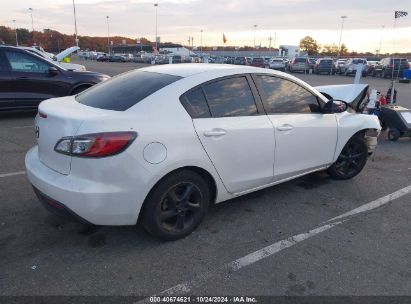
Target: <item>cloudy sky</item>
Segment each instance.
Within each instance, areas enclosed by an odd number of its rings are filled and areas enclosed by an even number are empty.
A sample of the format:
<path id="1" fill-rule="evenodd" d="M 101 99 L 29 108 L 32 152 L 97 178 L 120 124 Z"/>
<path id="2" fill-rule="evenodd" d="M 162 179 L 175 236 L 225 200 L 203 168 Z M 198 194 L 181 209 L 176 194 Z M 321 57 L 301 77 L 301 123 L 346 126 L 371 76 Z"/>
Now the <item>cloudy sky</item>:
<path id="1" fill-rule="evenodd" d="M 237 0 L 160 0 L 156 1 L 142 0 L 75 0 L 77 13 L 78 35 L 107 36 L 106 15 L 110 16 L 110 34 L 127 36 L 131 38 L 144 37 L 154 40 L 155 30 L 155 10 L 154 3 L 158 2 L 158 33 L 162 41 L 172 41 L 178 43 L 186 43 L 189 36 L 194 36 L 194 45 L 200 46 L 201 28 L 203 32 L 203 45 L 215 46 L 222 45 L 222 36 L 224 32 L 228 40 L 227 45 L 253 45 L 254 33 L 253 25 L 257 25 L 256 45 L 269 46 L 269 37 L 276 37 L 275 46 L 282 44 L 297 45 L 302 37 L 310 35 L 321 44 L 338 44 L 341 26 L 341 16 L 346 14 L 342 40 L 350 50 L 375 52 L 378 48 L 382 36 L 382 52 L 393 52 L 394 10 L 401 10 L 411 12 L 411 0 Z M 0 24 L 13 26 L 12 19 L 15 19 L 18 27 L 32 28 L 28 7 L 33 7 L 34 28 L 38 30 L 50 28 L 69 34 L 74 32 L 72 0 L 0 0 Z M 397 19 L 396 44 L 396 51 L 411 52 L 411 15 Z"/>

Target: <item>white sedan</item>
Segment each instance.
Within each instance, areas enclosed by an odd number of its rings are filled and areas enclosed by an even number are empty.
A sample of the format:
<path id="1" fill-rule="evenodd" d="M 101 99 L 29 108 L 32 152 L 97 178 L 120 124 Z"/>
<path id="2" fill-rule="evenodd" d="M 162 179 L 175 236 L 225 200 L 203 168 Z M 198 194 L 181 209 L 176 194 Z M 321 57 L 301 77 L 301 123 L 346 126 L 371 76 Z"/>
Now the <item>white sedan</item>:
<path id="1" fill-rule="evenodd" d="M 317 90 L 299 79 L 287 74 L 265 69 L 243 66 L 200 64 L 181 64 L 149 67 L 124 73 L 74 96 L 46 100 L 40 104 L 35 123 L 38 144 L 27 153 L 25 161 L 28 177 L 41 201 L 52 212 L 88 223 L 99 225 L 135 225 L 139 219 L 152 234 L 167 240 L 179 239 L 191 233 L 200 223 L 210 204 L 217 203 L 283 182 L 315 171 L 326 170 L 333 178 L 346 179 L 354 177 L 361 171 L 374 147 L 380 127 L 377 117 L 355 113 L 344 101 L 329 100 Z"/>

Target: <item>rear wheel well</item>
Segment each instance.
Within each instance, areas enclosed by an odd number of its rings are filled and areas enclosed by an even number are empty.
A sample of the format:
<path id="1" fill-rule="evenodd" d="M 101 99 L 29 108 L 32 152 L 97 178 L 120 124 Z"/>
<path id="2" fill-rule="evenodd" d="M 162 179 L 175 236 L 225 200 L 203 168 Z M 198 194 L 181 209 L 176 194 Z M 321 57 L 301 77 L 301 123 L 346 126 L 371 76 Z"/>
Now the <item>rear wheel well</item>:
<path id="1" fill-rule="evenodd" d="M 144 205 L 145 205 L 148 198 L 159 183 L 161 182 L 170 175 L 182 171 L 191 171 L 196 173 L 202 177 L 205 180 L 209 187 L 210 191 L 210 204 L 214 204 L 216 199 L 217 193 L 217 188 L 216 183 L 212 175 L 206 170 L 202 168 L 194 166 L 185 166 L 187 167 L 182 167 L 174 170 L 170 172 L 165 175 L 158 181 L 156 183 L 151 189 L 147 195 L 142 206 L 141 205 L 140 213 L 138 219 L 139 222 L 142 219 L 143 215 Z"/>

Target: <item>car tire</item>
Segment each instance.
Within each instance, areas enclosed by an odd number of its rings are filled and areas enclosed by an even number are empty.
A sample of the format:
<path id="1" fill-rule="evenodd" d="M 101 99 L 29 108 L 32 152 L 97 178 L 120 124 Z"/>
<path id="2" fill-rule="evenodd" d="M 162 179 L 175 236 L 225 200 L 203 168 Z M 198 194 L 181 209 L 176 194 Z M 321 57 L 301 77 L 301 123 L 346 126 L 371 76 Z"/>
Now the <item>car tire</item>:
<path id="1" fill-rule="evenodd" d="M 201 222 L 207 211 L 209 206 L 210 196 L 209 185 L 198 173 L 188 170 L 174 172 L 161 180 L 151 191 L 144 204 L 142 212 L 142 222 L 147 231 L 157 237 L 167 241 L 172 241 L 183 238 L 192 233 Z"/>
<path id="2" fill-rule="evenodd" d="M 399 130 L 395 128 L 390 128 L 387 135 L 389 140 L 392 141 L 396 141 L 400 138 L 401 134 Z"/>
<path id="3" fill-rule="evenodd" d="M 363 138 L 359 136 L 353 136 L 346 144 L 342 150 L 338 158 L 331 167 L 328 168 L 327 171 L 330 176 L 335 179 L 342 180 L 350 179 L 354 177 L 359 174 L 365 165 L 367 161 L 368 153 L 368 149 L 366 144 Z"/>

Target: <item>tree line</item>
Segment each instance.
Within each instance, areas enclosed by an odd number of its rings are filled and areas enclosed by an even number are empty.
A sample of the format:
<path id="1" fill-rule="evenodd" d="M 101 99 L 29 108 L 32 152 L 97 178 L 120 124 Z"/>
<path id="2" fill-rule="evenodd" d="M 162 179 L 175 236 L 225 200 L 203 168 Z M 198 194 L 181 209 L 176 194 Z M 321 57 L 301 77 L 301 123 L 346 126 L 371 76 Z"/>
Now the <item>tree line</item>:
<path id="1" fill-rule="evenodd" d="M 310 36 L 307 36 L 300 40 L 299 46 L 301 51 L 305 52 L 309 55 L 335 56 L 341 55 L 341 57 L 354 56 L 362 55 L 363 56 L 375 56 L 375 54 L 368 52 L 364 53 L 360 53 L 353 51 L 349 52 L 347 46 L 343 43 L 339 48 L 336 44 L 328 45 L 322 45 L 320 44 Z M 380 55 L 388 56 L 390 54 L 388 53 Z"/>
<path id="2" fill-rule="evenodd" d="M 76 46 L 75 37 L 76 36 L 64 34 L 52 29 L 45 29 L 42 31 L 32 31 L 22 28 L 14 29 L 4 26 L 0 26 L 0 44 L 16 45 L 16 30 L 17 34 L 18 44 L 22 46 L 30 46 L 37 45 L 41 46 L 46 50 L 50 52 L 58 52 L 72 46 Z M 79 46 L 84 50 L 107 51 L 108 47 L 108 41 L 107 37 L 78 36 L 79 42 Z M 120 36 L 109 37 L 110 39 L 115 45 L 123 43 L 124 40 L 126 44 L 135 44 L 137 40 Z M 146 44 L 152 44 L 147 38 L 141 38 L 141 43 Z"/>

